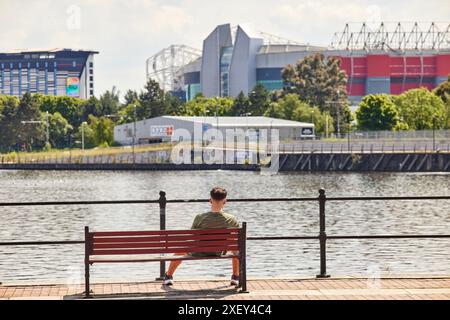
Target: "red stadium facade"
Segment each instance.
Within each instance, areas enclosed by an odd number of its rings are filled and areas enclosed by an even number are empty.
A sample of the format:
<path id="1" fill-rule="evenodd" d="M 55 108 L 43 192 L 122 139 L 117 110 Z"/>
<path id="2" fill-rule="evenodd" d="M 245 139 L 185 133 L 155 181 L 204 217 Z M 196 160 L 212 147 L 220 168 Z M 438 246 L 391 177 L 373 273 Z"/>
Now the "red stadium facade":
<path id="1" fill-rule="evenodd" d="M 450 72 L 450 53 L 416 52 L 410 54 L 406 53 L 401 54 L 381 52 L 380 53 L 358 54 L 356 51 L 351 53 L 336 55 L 341 61 L 341 68 L 348 74 L 348 84 L 347 89 L 350 100 L 357 101 L 366 94 L 383 93 L 397 95 L 411 89 L 423 87 L 432 90 L 447 79 Z"/>

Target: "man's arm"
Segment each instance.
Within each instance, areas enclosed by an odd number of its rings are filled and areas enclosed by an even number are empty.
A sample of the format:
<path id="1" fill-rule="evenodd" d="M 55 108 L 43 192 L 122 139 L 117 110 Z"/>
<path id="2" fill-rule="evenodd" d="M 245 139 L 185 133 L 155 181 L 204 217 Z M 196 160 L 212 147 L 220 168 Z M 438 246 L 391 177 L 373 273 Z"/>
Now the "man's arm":
<path id="1" fill-rule="evenodd" d="M 233 216 L 232 220 L 231 221 L 232 227 L 239 228 L 240 228 L 240 223 L 237 218 Z"/>
<path id="2" fill-rule="evenodd" d="M 198 229 L 199 220 L 199 216 L 197 215 L 194 219 L 193 223 L 191 227 L 192 230 L 197 229 Z"/>

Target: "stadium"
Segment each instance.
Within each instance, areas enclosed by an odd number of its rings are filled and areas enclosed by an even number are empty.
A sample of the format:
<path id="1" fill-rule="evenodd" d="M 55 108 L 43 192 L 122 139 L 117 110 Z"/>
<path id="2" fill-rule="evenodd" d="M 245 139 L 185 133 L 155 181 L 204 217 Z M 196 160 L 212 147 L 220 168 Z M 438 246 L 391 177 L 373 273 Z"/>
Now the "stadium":
<path id="1" fill-rule="evenodd" d="M 283 88 L 282 69 L 289 64 L 293 64 L 311 54 L 321 53 L 326 57 L 338 57 L 341 61 L 341 67 L 348 75 L 347 93 L 352 104 L 357 105 L 365 95 L 377 93 L 400 94 L 410 89 L 424 87 L 431 90 L 447 79 L 450 72 L 450 24 L 434 23 L 425 25 L 417 23 L 382 23 L 374 28 L 364 23 L 355 30 L 352 24 L 347 24 L 343 32 L 335 33 L 331 44 L 325 47 L 299 43 L 254 30 L 250 27 L 242 25 L 233 28 L 230 24 L 219 25 L 205 39 L 201 50 L 182 45 L 174 45 L 161 51 L 147 60 L 147 78 L 157 80 L 164 89 L 186 101 L 192 100 L 199 92 L 208 97 L 223 96 L 235 97 L 242 91 L 247 94 L 259 83 L 269 90 L 275 90 Z"/>

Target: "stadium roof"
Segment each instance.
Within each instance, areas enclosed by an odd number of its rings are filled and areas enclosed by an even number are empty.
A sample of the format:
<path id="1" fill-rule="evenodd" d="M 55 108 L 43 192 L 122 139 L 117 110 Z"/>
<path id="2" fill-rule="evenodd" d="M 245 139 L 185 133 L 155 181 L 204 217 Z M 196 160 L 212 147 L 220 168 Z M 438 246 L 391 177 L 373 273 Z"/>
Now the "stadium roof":
<path id="1" fill-rule="evenodd" d="M 319 46 L 303 45 L 281 44 L 277 44 L 275 45 L 265 45 L 261 47 L 259 52 L 257 53 L 260 54 L 283 53 L 294 52 L 303 52 L 314 51 L 312 52 L 324 51 L 328 50 L 328 48 Z"/>
<path id="2" fill-rule="evenodd" d="M 9 54 L 14 54 L 35 53 L 48 53 L 67 52 L 69 51 L 74 52 L 86 52 L 96 54 L 100 53 L 98 51 L 90 50 L 77 49 L 63 48 L 53 48 L 49 49 L 41 48 L 33 48 L 31 49 L 18 49 L 2 52 L 0 53 Z"/>

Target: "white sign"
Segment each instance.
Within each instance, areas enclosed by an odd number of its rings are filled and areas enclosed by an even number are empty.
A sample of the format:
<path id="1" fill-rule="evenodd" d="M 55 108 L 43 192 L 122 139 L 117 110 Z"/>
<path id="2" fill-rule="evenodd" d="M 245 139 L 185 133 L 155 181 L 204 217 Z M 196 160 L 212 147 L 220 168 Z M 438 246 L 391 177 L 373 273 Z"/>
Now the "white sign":
<path id="1" fill-rule="evenodd" d="M 151 129 L 151 137 L 172 137 L 174 132 L 174 127 L 172 126 L 152 126 Z"/>
<path id="2" fill-rule="evenodd" d="M 314 135 L 314 131 L 313 128 L 302 128 L 301 133 L 302 136 L 310 136 Z"/>

